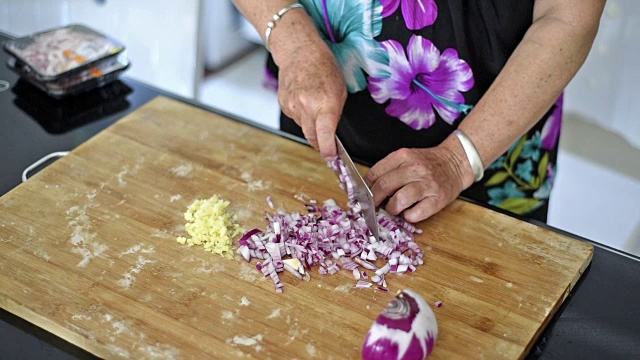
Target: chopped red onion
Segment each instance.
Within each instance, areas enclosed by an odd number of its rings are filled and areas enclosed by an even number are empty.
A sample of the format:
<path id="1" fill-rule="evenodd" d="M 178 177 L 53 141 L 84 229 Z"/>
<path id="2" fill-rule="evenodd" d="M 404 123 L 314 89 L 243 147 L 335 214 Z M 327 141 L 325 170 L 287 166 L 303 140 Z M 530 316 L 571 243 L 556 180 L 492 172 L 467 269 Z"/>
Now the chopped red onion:
<path id="1" fill-rule="evenodd" d="M 353 269 L 353 275 L 355 279 L 356 280 L 360 280 L 360 273 L 357 269 Z"/>
<path id="2" fill-rule="evenodd" d="M 266 198 L 266 201 L 268 205 L 271 209 L 274 209 L 274 205 L 272 201 L 272 199 L 270 195 L 269 194 Z"/>
<path id="3" fill-rule="evenodd" d="M 239 253 L 243 256 L 245 260 L 249 262 L 251 257 L 251 250 L 246 246 L 240 246 L 239 251 Z"/>
<path id="4" fill-rule="evenodd" d="M 379 238 L 377 242 L 367 227 L 355 197 L 355 190 L 346 174 L 346 168 L 339 156 L 328 161 L 328 166 L 338 173 L 342 187 L 347 193 L 349 210 L 344 210 L 332 199 L 328 199 L 320 207 L 315 201 L 305 204 L 308 214 L 288 213 L 279 210 L 272 214 L 266 213 L 267 226 L 264 232 L 254 229 L 244 234 L 240 240 L 238 252 L 249 262 L 253 257 L 264 261 L 255 266 L 266 276 L 271 277 L 278 292 L 282 292 L 284 284 L 280 282 L 277 273 L 287 270 L 299 278 L 308 279 L 309 273 L 303 271 L 317 265 L 320 275 L 333 274 L 344 269 L 352 272 L 355 279 L 360 281 L 359 266 L 376 272 L 373 282 L 387 289 L 384 275 L 392 271 L 397 272 L 414 271 L 416 266 L 423 264 L 424 253 L 414 240 L 413 234 L 420 231 L 401 218 L 390 215 L 382 209 L 377 210 L 377 220 L 379 224 Z M 283 263 L 283 257 L 297 259 L 302 267 L 297 268 Z M 380 269 L 372 262 L 380 259 L 386 260 Z M 270 195 L 266 202 L 273 208 Z"/>
<path id="5" fill-rule="evenodd" d="M 358 280 L 355 286 L 357 288 L 368 288 L 372 286 L 373 286 L 373 284 L 369 282 L 361 280 Z"/>
<path id="6" fill-rule="evenodd" d="M 248 241 L 253 235 L 258 234 L 262 232 L 261 230 L 256 228 L 249 231 L 244 234 L 239 241 L 239 245 L 248 245 Z"/>
<path id="7" fill-rule="evenodd" d="M 298 279 L 302 280 L 303 278 L 303 276 L 295 269 L 289 265 L 285 263 L 284 265 L 284 269 L 295 275 Z"/>
<path id="8" fill-rule="evenodd" d="M 443 305 L 442 301 L 436 301 L 435 304 L 436 307 L 439 308 Z"/>

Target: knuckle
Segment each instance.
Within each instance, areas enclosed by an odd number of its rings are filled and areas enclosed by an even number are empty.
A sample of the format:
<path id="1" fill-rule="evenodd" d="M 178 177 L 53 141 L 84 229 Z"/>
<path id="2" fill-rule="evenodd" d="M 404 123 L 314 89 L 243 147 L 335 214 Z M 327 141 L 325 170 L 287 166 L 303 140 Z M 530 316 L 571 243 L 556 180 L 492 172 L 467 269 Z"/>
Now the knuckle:
<path id="1" fill-rule="evenodd" d="M 402 209 L 406 208 L 413 204 L 413 200 L 407 194 L 403 193 L 398 193 L 397 196 L 396 202 L 398 207 Z"/>
<path id="2" fill-rule="evenodd" d="M 410 222 L 416 223 L 425 219 L 429 216 L 423 206 L 419 207 L 415 208 L 411 211 L 406 214 L 406 220 Z"/>
<path id="3" fill-rule="evenodd" d="M 423 177 L 428 174 L 428 171 L 426 167 L 422 162 L 415 160 L 409 163 L 409 172 L 417 177 Z"/>
<path id="4" fill-rule="evenodd" d="M 439 193 L 440 194 L 442 189 L 441 185 L 437 182 L 432 180 L 430 180 L 428 184 L 429 184 L 430 189 L 433 194 L 439 197 Z"/>
<path id="5" fill-rule="evenodd" d="M 401 205 L 401 204 L 398 198 L 396 197 L 392 197 L 389 201 L 386 208 L 387 212 L 394 216 L 399 214 L 406 208 Z"/>
<path id="6" fill-rule="evenodd" d="M 381 177 L 380 179 L 379 177 L 377 184 L 381 190 L 385 191 L 389 189 L 391 186 L 391 182 L 389 178 L 387 177 Z"/>
<path id="7" fill-rule="evenodd" d="M 399 157 L 400 156 L 404 158 L 409 156 L 411 152 L 408 148 L 402 148 L 396 151 Z"/>

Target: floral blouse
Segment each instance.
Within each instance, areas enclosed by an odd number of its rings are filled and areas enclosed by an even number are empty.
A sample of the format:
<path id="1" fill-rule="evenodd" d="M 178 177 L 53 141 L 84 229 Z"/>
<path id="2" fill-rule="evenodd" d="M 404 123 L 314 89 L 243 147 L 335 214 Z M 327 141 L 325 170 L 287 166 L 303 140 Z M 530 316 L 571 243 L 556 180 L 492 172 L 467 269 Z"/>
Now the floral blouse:
<path id="1" fill-rule="evenodd" d="M 353 156 L 371 166 L 393 151 L 405 147 L 433 147 L 443 141 L 460 123 L 490 86 L 532 23 L 534 0 L 299 0 L 302 4 L 341 66 L 349 94 L 337 134 L 348 141 L 344 144 Z M 463 192 L 463 196 L 527 217 L 545 221 L 556 168 L 558 141 L 562 118 L 562 96 L 544 117 L 497 160 L 486 168 L 484 178 Z M 281 129 L 303 137 L 300 128 L 283 114 L 281 118 Z M 277 68 L 270 57 L 267 66 L 268 73 L 277 78 Z"/>

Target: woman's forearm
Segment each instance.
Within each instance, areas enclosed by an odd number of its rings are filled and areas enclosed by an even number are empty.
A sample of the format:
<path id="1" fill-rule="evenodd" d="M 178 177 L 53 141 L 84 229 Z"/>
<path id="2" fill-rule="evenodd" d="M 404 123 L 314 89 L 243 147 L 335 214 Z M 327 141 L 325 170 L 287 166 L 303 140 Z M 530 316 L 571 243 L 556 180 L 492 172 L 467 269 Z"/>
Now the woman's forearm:
<path id="1" fill-rule="evenodd" d="M 290 56 L 294 56 L 296 50 L 301 49 L 314 43 L 322 42 L 312 21 L 304 9 L 295 9 L 286 13 L 280 20 L 276 22 L 276 26 L 271 33 L 268 45 L 270 49 L 275 62 L 279 64 L 284 57 Z M 266 41 L 265 36 L 265 32 L 268 22 L 273 20 L 273 15 L 283 8 L 295 2 L 292 0 L 274 0 L 270 1 L 260 0 L 232 0 L 234 4 L 259 33 L 262 39 Z"/>
<path id="2" fill-rule="evenodd" d="M 512 144 L 544 116 L 585 61 L 597 32 L 599 21 L 604 5 L 605 0 L 538 0 L 535 7 L 533 24 L 492 85 L 475 107 L 461 123 L 459 129 L 466 133 L 476 146 L 485 167 L 489 165 L 508 149 Z M 465 188 L 473 184 L 473 176 L 464 151 L 456 136 L 449 136 L 442 145 L 452 150 L 461 162 L 460 170 L 464 180 Z"/>

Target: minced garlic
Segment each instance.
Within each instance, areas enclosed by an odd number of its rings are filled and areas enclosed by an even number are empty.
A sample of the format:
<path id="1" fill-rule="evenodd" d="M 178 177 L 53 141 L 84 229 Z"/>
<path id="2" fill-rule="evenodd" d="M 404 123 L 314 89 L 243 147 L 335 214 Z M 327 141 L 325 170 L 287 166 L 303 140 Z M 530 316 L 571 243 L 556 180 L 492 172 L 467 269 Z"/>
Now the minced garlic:
<path id="1" fill-rule="evenodd" d="M 177 242 L 181 244 L 187 244 L 188 246 L 203 245 L 205 250 L 229 257 L 233 257 L 232 243 L 233 239 L 244 232 L 240 225 L 233 222 L 233 219 L 227 211 L 230 202 L 215 195 L 208 200 L 196 200 L 190 205 L 184 215 L 185 220 L 187 220 L 186 229 L 191 238 L 181 237 L 177 237 Z"/>

